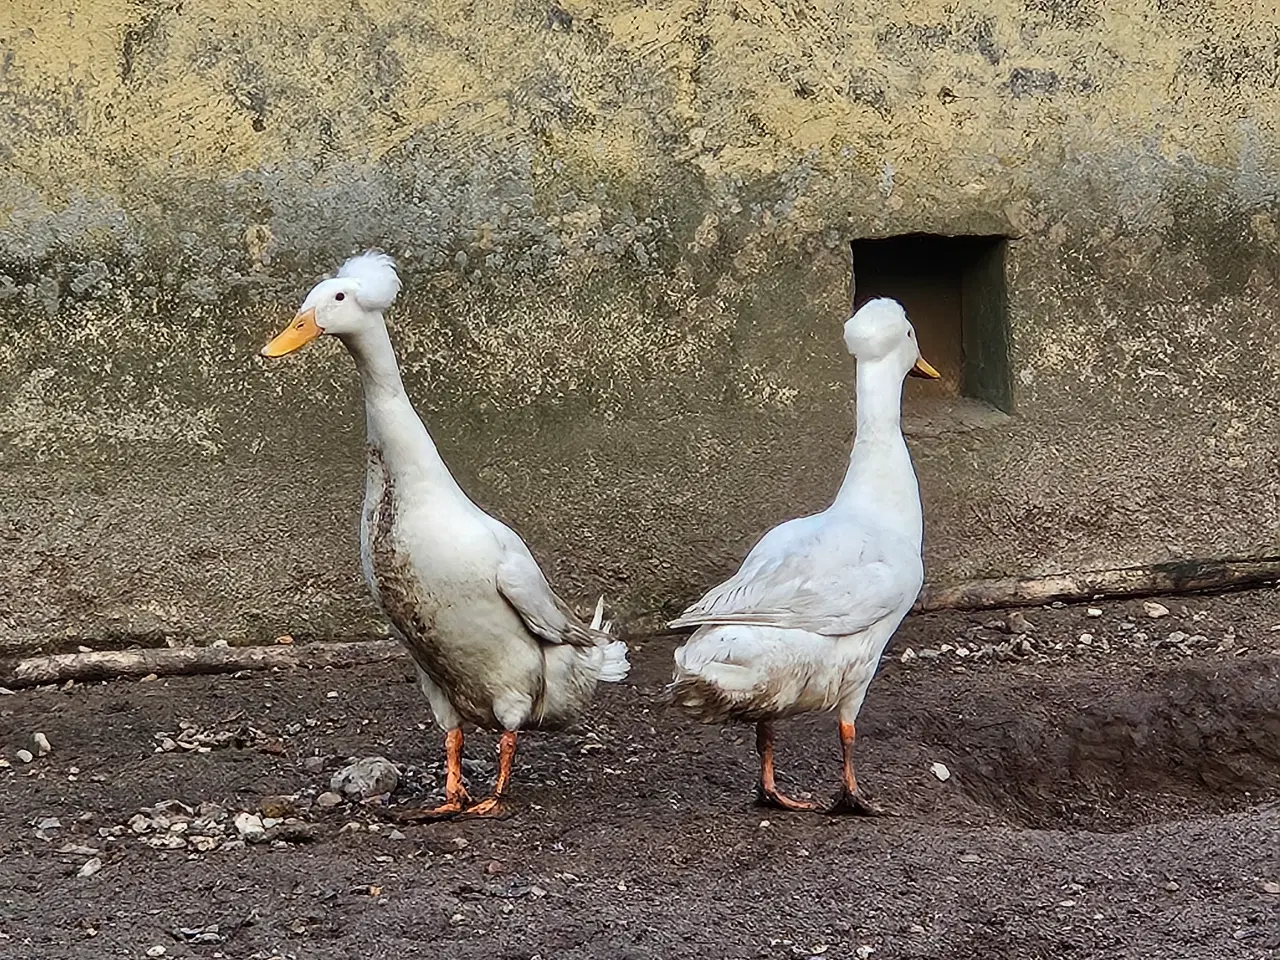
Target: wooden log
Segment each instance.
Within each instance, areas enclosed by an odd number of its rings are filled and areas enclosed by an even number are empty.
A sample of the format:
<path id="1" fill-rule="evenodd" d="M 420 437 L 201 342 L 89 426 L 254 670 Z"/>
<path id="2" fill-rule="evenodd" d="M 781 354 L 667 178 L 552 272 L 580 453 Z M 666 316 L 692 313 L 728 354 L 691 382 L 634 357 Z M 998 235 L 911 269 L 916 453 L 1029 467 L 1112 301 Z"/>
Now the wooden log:
<path id="1" fill-rule="evenodd" d="M 391 661 L 403 655 L 401 646 L 394 640 L 372 640 L 361 642 L 235 647 L 198 647 L 139 649 L 36 656 L 0 662 L 0 686 L 16 689 L 73 680 L 79 682 L 134 677 L 192 675 L 267 670 L 279 667 L 342 668 Z"/>
<path id="2" fill-rule="evenodd" d="M 949 585 L 926 585 L 914 609 L 918 612 L 946 610 L 970 610 L 1039 605 L 1055 602 L 1082 602 L 1098 598 L 1121 599 L 1138 597 L 1238 590 L 1280 581 L 1280 556 L 1245 560 L 1180 561 L 1139 567 L 1069 573 L 1033 578 L 1006 578 L 970 581 Z"/>

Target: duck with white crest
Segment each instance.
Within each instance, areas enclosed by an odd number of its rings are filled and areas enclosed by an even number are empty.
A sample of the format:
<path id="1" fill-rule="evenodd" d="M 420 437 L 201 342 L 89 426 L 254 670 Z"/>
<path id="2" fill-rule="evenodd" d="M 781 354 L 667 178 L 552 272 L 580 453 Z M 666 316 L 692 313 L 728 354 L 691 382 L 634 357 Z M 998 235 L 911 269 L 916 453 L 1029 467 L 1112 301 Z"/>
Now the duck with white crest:
<path id="1" fill-rule="evenodd" d="M 923 583 L 922 512 L 917 480 L 900 424 L 903 381 L 908 374 L 936 380 L 940 374 L 921 357 L 914 330 L 899 302 L 879 297 L 864 304 L 844 325 L 844 341 L 856 361 L 856 432 L 847 472 L 832 505 L 820 513 L 783 522 L 760 539 L 733 577 L 711 590 L 669 625 L 674 629 L 695 628 L 689 640 L 675 651 L 673 700 L 704 722 L 754 723 L 760 765 L 759 802 L 788 810 L 816 810 L 816 804 L 791 798 L 778 791 L 774 769 L 774 721 L 808 712 L 836 711 L 843 757 L 840 793 L 830 813 L 882 814 L 859 789 L 853 765 L 856 720 L 884 649 L 918 596 Z"/>
<path id="2" fill-rule="evenodd" d="M 516 533 L 473 503 L 454 480 L 406 393 L 383 315 L 402 288 L 392 257 L 370 251 L 345 261 L 334 278 L 323 280 L 310 290 L 293 322 L 260 351 L 266 357 L 281 357 L 326 334 L 337 337 L 354 359 L 363 387 L 367 435 L 367 473 L 360 529 L 363 574 L 372 596 L 415 663 L 420 686 L 445 737 L 446 785 L 443 805 L 402 813 L 404 820 L 503 814 L 519 730 L 557 730 L 577 719 L 591 702 L 598 683 L 622 681 L 629 669 L 626 645 L 611 634 L 603 619 L 603 597 L 590 624 L 582 622 L 551 588 L 526 544 Z M 473 803 L 462 781 L 463 723 L 500 733 L 498 773 L 491 797 Z"/>

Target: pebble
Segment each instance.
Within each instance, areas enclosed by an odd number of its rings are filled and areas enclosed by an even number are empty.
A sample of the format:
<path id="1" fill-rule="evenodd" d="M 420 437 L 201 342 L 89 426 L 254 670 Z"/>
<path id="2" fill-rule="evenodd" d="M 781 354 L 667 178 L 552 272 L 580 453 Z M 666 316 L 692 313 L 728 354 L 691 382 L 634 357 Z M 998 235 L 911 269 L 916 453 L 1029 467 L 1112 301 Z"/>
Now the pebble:
<path id="1" fill-rule="evenodd" d="M 46 756 L 52 751 L 52 747 L 46 735 L 42 732 L 38 732 L 33 735 L 33 740 L 36 746 L 38 755 L 42 757 Z"/>
<path id="2" fill-rule="evenodd" d="M 326 791 L 318 796 L 315 802 L 316 806 L 325 809 L 336 807 L 344 801 L 338 793 L 330 791 Z"/>
<path id="3" fill-rule="evenodd" d="M 384 757 L 375 756 L 361 759 L 345 766 L 334 774 L 330 782 L 331 791 L 359 800 L 390 793 L 395 789 L 399 781 L 399 769 Z"/>
<path id="4" fill-rule="evenodd" d="M 155 958 L 164 956 L 167 952 L 166 948 L 162 945 L 157 945 L 147 949 L 146 954 L 148 957 Z"/>
<path id="5" fill-rule="evenodd" d="M 1086 611 L 1086 616 L 1093 618 L 1101 617 L 1104 611 L 1100 608 L 1094 607 L 1089 607 Z"/>
<path id="6" fill-rule="evenodd" d="M 31 763 L 34 759 L 34 755 L 29 751 L 24 748 L 16 750 L 16 755 L 19 760 L 24 763 Z"/>
<path id="7" fill-rule="evenodd" d="M 248 843 L 259 843 L 266 839 L 266 831 L 261 818 L 255 815 L 241 812 L 234 819 L 234 826 L 241 838 Z"/>
<path id="8" fill-rule="evenodd" d="M 195 835 L 190 837 L 188 842 L 192 848 L 198 852 L 210 852 L 218 847 L 219 840 L 213 837 L 202 835 Z"/>
<path id="9" fill-rule="evenodd" d="M 77 874 L 78 878 L 88 878 L 93 876 L 101 870 L 103 863 L 99 857 L 93 857 L 84 863 L 79 870 Z"/>
<path id="10" fill-rule="evenodd" d="M 390 840 L 402 840 L 406 839 L 406 835 L 399 830 L 393 828 L 387 835 Z"/>
<path id="11" fill-rule="evenodd" d="M 1180 884 L 1173 880 L 1169 880 L 1164 885 L 1164 889 L 1170 892 L 1177 892 L 1180 888 Z"/>
<path id="12" fill-rule="evenodd" d="M 1009 614 L 1005 619 L 1002 626 L 1005 631 L 1010 634 L 1024 634 L 1032 632 L 1035 628 L 1033 624 L 1020 612 L 1014 611 Z"/>
<path id="13" fill-rule="evenodd" d="M 1154 619 L 1159 619 L 1170 615 L 1170 609 L 1161 603 L 1154 601 L 1145 601 L 1143 604 L 1143 609 L 1147 617 Z"/>
<path id="14" fill-rule="evenodd" d="M 906 663 L 917 659 L 917 655 L 912 648 L 908 647 L 903 652 L 900 658 L 901 662 Z"/>
<path id="15" fill-rule="evenodd" d="M 1271 895 L 1280 895 L 1280 882 L 1274 881 L 1262 881 L 1261 888 L 1264 893 Z"/>
<path id="16" fill-rule="evenodd" d="M 277 795 L 263 798 L 260 802 L 259 807 L 261 813 L 264 817 L 274 819 L 283 819 L 296 814 L 296 796 Z"/>
<path id="17" fill-rule="evenodd" d="M 930 771 L 939 781 L 944 782 L 950 779 L 951 774 L 947 766 L 940 762 L 935 762 L 930 765 Z"/>
<path id="18" fill-rule="evenodd" d="M 313 756 L 302 759 L 302 767 L 305 772 L 315 775 L 323 772 L 325 765 L 325 757 Z"/>

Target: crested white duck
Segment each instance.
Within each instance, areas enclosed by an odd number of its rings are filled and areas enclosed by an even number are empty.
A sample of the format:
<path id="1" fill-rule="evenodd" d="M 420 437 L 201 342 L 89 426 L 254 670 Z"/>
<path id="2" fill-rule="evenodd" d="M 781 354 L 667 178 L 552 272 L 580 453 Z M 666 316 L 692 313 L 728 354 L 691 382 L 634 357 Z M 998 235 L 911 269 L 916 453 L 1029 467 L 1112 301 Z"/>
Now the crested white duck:
<path id="1" fill-rule="evenodd" d="M 405 391 L 383 315 L 402 287 L 392 257 L 371 251 L 345 261 L 334 278 L 322 280 L 307 294 L 293 322 L 260 351 L 265 357 L 285 356 L 324 334 L 336 336 L 353 358 L 362 382 L 367 428 L 367 474 L 360 528 L 363 575 L 374 600 L 415 662 L 420 686 L 445 737 L 446 787 L 443 805 L 404 813 L 404 819 L 501 814 L 520 729 L 557 729 L 576 719 L 592 700 L 598 681 L 622 681 L 629 669 L 626 646 L 602 625 L 602 599 L 591 624 L 583 623 L 553 591 L 525 543 L 514 531 L 479 508 L 455 482 Z M 498 774 L 491 797 L 473 804 L 462 782 L 463 722 L 500 733 Z"/>
<path id="2" fill-rule="evenodd" d="M 923 587 L 922 512 L 916 476 L 900 426 L 902 385 L 908 374 L 937 380 L 938 372 L 923 359 L 905 310 L 894 299 L 878 298 L 863 305 L 844 325 L 844 341 L 856 360 L 856 432 L 847 472 L 832 505 L 820 513 L 784 522 L 761 537 L 734 576 L 708 592 L 669 625 L 674 629 L 695 628 L 692 637 L 675 651 L 673 699 L 704 722 L 754 722 L 760 766 L 759 802 L 789 810 L 816 809 L 816 804 L 789 798 L 777 789 L 773 764 L 774 720 L 812 711 L 837 711 L 843 758 L 841 790 L 831 812 L 863 814 L 882 813 L 859 790 L 853 763 L 856 720 L 883 651 Z"/>

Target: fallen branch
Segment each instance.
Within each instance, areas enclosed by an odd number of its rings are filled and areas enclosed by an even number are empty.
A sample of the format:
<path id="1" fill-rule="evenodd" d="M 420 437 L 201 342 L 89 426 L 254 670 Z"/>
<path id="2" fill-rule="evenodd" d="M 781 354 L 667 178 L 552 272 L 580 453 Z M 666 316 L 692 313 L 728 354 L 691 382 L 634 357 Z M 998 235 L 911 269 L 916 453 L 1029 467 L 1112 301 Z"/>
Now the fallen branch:
<path id="1" fill-rule="evenodd" d="M 402 648 L 395 640 L 373 640 L 361 642 L 237 647 L 198 647 L 142 649 L 34 656 L 0 663 L 0 686 L 16 689 L 73 680 L 79 682 L 132 677 L 189 675 L 227 673 L 249 670 L 267 670 L 279 667 L 335 668 L 350 667 L 390 661 L 402 656 Z"/>
<path id="2" fill-rule="evenodd" d="M 1181 561 L 1129 568 L 1063 574 L 1032 578 L 1008 578 L 970 581 L 952 585 L 926 585 L 914 609 L 919 612 L 953 609 L 968 610 L 1039 605 L 1054 602 L 1082 602 L 1097 598 L 1123 599 L 1136 597 L 1236 590 L 1259 586 L 1280 580 L 1280 556 L 1247 560 Z"/>

